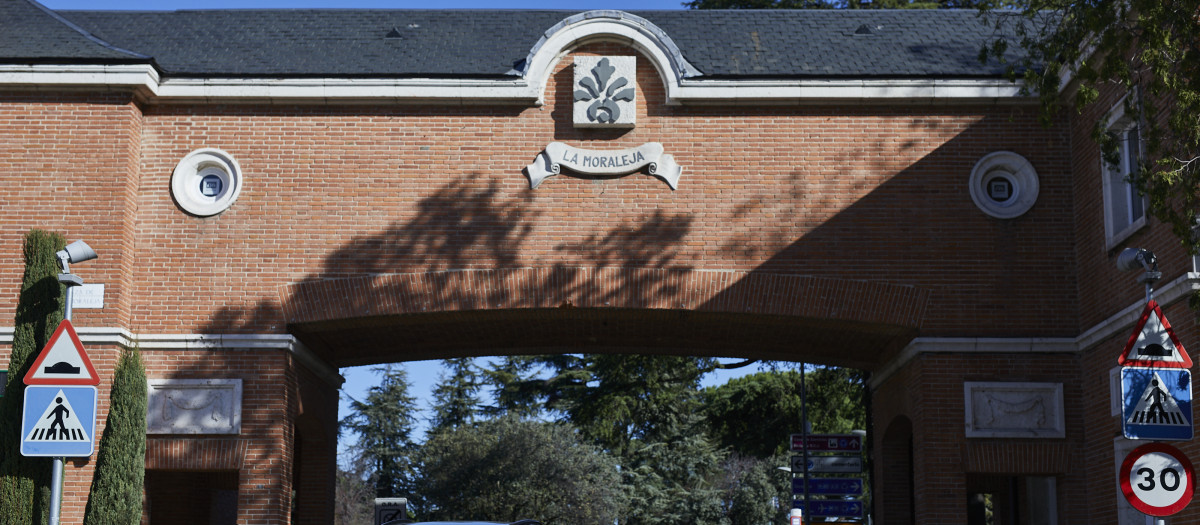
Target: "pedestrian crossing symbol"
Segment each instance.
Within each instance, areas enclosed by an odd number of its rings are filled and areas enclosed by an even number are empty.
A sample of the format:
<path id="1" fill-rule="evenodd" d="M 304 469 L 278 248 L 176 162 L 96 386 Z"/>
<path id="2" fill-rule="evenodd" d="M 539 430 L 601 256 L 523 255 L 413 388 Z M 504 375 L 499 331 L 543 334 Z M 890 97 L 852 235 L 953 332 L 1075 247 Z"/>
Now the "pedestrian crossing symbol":
<path id="1" fill-rule="evenodd" d="M 1190 371 L 1186 369 L 1168 368 L 1124 367 L 1121 371 L 1123 404 L 1122 414 L 1124 434 L 1128 439 L 1191 440 L 1193 436 L 1192 399 Z"/>
<path id="2" fill-rule="evenodd" d="M 32 386 L 26 387 L 22 429 L 21 454 L 27 456 L 71 457 L 90 456 L 94 449 L 95 411 L 96 388 L 92 386 Z"/>

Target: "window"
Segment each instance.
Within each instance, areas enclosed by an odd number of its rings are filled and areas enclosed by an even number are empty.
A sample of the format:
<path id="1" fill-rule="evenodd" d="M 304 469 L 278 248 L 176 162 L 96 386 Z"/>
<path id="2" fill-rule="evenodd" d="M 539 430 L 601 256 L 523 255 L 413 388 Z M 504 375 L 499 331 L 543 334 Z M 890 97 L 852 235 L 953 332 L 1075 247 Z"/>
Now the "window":
<path id="1" fill-rule="evenodd" d="M 1137 121 L 1125 112 L 1125 103 L 1123 100 L 1114 111 L 1109 120 L 1108 132 L 1116 140 L 1117 152 L 1116 164 L 1102 160 L 1107 248 L 1111 249 L 1126 239 L 1135 231 L 1145 225 L 1145 198 L 1138 193 L 1132 181 L 1137 174 L 1141 160 L 1142 144 L 1141 135 Z"/>

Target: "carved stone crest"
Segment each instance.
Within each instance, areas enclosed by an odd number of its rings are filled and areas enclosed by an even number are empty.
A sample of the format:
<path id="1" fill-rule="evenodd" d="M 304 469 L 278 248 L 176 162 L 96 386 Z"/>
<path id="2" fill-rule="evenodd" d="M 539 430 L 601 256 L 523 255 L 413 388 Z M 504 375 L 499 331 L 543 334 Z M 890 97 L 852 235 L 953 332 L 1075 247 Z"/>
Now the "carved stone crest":
<path id="1" fill-rule="evenodd" d="M 576 127 L 603 127 L 630 128 L 634 127 L 636 114 L 634 81 L 636 77 L 636 57 L 599 57 L 577 56 L 574 65 L 574 88 L 573 122 Z"/>

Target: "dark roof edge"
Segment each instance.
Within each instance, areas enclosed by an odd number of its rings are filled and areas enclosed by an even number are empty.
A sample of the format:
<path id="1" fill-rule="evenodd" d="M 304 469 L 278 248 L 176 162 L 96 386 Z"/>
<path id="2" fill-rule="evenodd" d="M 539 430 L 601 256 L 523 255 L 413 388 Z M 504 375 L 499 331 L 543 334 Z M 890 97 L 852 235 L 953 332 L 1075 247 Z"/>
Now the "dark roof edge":
<path id="1" fill-rule="evenodd" d="M 106 41 L 97 37 L 54 11 L 44 6 L 35 0 L 24 0 L 29 4 L 37 8 L 90 41 L 109 50 L 120 53 L 129 55 L 133 58 L 150 61 L 152 57 L 132 51 L 114 46 Z"/>

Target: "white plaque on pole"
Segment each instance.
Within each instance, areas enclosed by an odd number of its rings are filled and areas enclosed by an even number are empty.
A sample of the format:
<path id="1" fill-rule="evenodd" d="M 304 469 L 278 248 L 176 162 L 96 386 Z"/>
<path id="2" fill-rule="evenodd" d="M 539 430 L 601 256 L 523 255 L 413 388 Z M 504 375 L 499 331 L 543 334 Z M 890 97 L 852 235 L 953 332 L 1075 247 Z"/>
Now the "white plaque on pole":
<path id="1" fill-rule="evenodd" d="M 98 283 L 96 284 L 85 284 L 75 287 L 72 294 L 72 308 L 77 309 L 102 309 L 104 306 L 104 283 Z"/>

